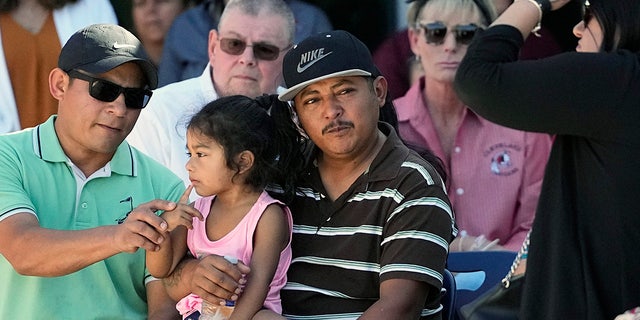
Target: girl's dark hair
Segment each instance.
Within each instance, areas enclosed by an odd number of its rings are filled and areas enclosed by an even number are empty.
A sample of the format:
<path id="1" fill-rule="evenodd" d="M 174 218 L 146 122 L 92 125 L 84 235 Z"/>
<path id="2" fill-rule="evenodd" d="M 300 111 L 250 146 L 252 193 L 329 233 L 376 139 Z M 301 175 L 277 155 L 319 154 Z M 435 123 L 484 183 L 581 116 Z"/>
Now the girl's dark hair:
<path id="1" fill-rule="evenodd" d="M 635 53 L 640 52 L 640 5 L 637 0 L 589 0 L 591 11 L 602 27 L 603 33 L 603 40 L 600 50 L 604 52 L 611 52 L 617 49 L 625 49 Z"/>
<path id="2" fill-rule="evenodd" d="M 38 2 L 47 9 L 51 10 L 61 8 L 67 4 L 76 2 L 79 0 L 39 0 Z M 18 7 L 20 0 L 0 0 L 0 12 L 9 12 Z"/>
<path id="3" fill-rule="evenodd" d="M 208 104 L 192 117 L 188 125 L 188 129 L 211 138 L 221 145 L 224 151 L 227 166 L 233 170 L 239 171 L 239 164 L 234 161 L 234 157 L 246 149 L 254 154 L 254 163 L 247 176 L 246 183 L 258 189 L 264 189 L 268 184 L 272 188 L 281 188 L 283 193 L 279 198 L 286 203 L 292 200 L 295 195 L 295 183 L 304 166 L 303 150 L 305 141 L 292 120 L 292 114 L 288 103 L 279 101 L 276 95 L 265 95 L 254 99 L 240 95 L 219 98 Z"/>

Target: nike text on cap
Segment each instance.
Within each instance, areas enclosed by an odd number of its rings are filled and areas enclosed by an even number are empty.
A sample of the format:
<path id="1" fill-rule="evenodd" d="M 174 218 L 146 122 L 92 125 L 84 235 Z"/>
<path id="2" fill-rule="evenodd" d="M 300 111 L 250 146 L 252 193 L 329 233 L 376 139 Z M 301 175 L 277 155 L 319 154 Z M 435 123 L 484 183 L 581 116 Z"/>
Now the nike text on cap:
<path id="1" fill-rule="evenodd" d="M 371 76 L 378 77 L 380 73 L 374 64 L 369 50 L 365 44 L 347 31 L 336 30 L 311 36 L 294 46 L 285 56 L 283 60 L 283 74 L 286 86 L 290 88 L 279 94 L 279 100 L 284 101 L 293 100 L 296 95 L 307 86 L 318 81 L 329 78 L 345 76 Z"/>
<path id="2" fill-rule="evenodd" d="M 67 72 L 74 69 L 79 69 L 94 74 L 99 74 L 107 72 L 127 62 L 136 62 L 144 72 L 150 89 L 155 89 L 157 85 L 157 69 L 148 59 L 139 40 L 131 33 L 123 27 L 112 24 L 93 24 L 75 32 L 62 48 L 58 62 L 58 67 Z"/>

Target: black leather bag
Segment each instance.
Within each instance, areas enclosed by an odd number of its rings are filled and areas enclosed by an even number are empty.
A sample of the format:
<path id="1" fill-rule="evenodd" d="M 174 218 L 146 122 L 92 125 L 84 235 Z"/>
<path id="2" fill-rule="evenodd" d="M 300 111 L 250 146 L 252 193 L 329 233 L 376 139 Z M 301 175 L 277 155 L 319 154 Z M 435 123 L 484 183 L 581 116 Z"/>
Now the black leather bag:
<path id="1" fill-rule="evenodd" d="M 486 292 L 471 302 L 461 307 L 458 311 L 459 319 L 468 320 L 517 320 L 519 312 L 521 300 L 524 284 L 525 274 L 513 275 L 519 264 L 524 254 L 528 252 L 529 240 L 529 234 L 528 234 L 508 273 L 502 281 Z"/>
<path id="2" fill-rule="evenodd" d="M 520 307 L 524 278 L 524 273 L 511 278 L 508 287 L 502 282 L 498 284 L 488 291 L 471 302 L 461 307 L 458 312 L 461 319 L 470 320 L 514 320 L 518 319 L 518 314 Z"/>

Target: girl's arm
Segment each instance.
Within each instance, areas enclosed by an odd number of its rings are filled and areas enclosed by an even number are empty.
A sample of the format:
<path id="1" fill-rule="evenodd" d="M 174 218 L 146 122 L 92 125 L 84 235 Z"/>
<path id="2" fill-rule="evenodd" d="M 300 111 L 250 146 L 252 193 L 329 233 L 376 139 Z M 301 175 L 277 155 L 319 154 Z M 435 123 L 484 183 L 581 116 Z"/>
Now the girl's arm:
<path id="1" fill-rule="evenodd" d="M 163 278 L 168 276 L 175 268 L 186 252 L 187 248 L 186 242 L 187 234 L 187 229 L 183 226 L 179 226 L 169 233 L 168 231 L 164 236 L 165 240 L 159 244 L 159 250 L 155 251 L 146 250 L 146 265 L 151 275 L 157 278 Z"/>
<path id="2" fill-rule="evenodd" d="M 187 235 L 187 228 L 192 229 L 192 219 L 196 217 L 202 220 L 203 216 L 199 211 L 188 204 L 189 196 L 193 186 L 189 186 L 182 195 L 175 209 L 170 211 L 166 211 L 160 215 L 167 223 L 167 232 L 163 235 L 165 240 L 159 244 L 159 249 L 155 251 L 146 250 L 146 262 L 148 270 L 154 277 L 163 278 L 170 274 L 183 257 L 187 249 L 186 239 Z"/>
<path id="3" fill-rule="evenodd" d="M 163 285 L 161 280 L 153 280 L 146 284 L 146 288 L 148 309 L 148 320 L 173 320 L 182 319 L 175 307 L 175 302 L 167 293 Z"/>
<path id="4" fill-rule="evenodd" d="M 250 264 L 251 272 L 247 280 L 247 284 L 232 314 L 231 319 L 251 319 L 263 306 L 279 262 L 280 254 L 286 247 L 290 240 L 290 228 L 284 211 L 278 204 L 273 204 L 268 206 L 258 222 L 254 236 L 254 248 Z"/>

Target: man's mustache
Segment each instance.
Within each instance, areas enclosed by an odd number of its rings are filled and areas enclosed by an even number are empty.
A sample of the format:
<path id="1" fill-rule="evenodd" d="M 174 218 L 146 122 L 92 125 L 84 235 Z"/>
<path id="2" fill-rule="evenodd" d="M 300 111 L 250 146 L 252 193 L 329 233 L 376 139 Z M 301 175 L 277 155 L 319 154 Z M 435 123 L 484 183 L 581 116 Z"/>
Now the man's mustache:
<path id="1" fill-rule="evenodd" d="M 348 121 L 337 120 L 337 121 L 332 122 L 326 126 L 322 129 L 322 132 L 323 136 L 327 132 L 335 128 L 340 127 L 345 127 L 354 128 L 354 124 L 352 122 Z"/>

